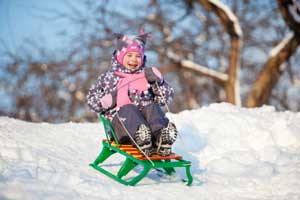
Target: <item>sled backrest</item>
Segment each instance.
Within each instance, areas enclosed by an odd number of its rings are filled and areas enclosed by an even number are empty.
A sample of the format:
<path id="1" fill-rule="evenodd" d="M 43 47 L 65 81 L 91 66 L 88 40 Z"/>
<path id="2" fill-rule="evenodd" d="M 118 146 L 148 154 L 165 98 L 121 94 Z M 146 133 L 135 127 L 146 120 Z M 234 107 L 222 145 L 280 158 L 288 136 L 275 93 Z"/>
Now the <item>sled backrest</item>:
<path id="1" fill-rule="evenodd" d="M 103 115 L 99 114 L 99 117 L 102 122 L 104 129 L 106 135 L 107 141 L 110 141 L 111 136 L 112 138 L 115 142 L 118 145 L 116 146 L 120 146 L 120 145 L 115 133 L 111 124 Z"/>

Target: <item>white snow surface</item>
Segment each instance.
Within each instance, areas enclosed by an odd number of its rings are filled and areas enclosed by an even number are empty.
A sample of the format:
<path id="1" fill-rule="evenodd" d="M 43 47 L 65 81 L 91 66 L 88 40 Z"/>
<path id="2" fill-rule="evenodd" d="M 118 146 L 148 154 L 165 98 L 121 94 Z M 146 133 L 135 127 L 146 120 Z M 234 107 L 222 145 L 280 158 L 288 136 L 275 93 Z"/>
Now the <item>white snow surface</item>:
<path id="1" fill-rule="evenodd" d="M 140 182 L 135 186 L 125 186 L 111 179 L 90 167 L 89 163 L 94 161 L 102 147 L 101 142 L 105 137 L 101 123 L 68 123 L 60 124 L 38 123 L 30 123 L 6 117 L 0 117 L 0 199 L 19 199 L 26 200 L 45 199 L 49 200 L 94 199 L 140 199 L 195 199 L 248 200 L 259 199 L 282 200 L 300 200 L 300 113 L 287 112 L 277 112 L 272 106 L 264 106 L 260 108 L 250 109 L 238 107 L 227 103 L 217 103 L 195 110 L 187 110 L 177 114 L 167 113 L 179 130 L 180 135 L 172 150 L 193 163 L 191 169 L 194 179 L 192 186 L 187 186 L 180 180 L 185 177 L 184 169 L 177 169 L 177 176 L 168 176 L 153 170 Z M 124 159 L 119 155 L 114 155 L 104 163 L 106 168 L 116 173 Z M 133 176 L 140 169 L 136 169 L 127 176 Z"/>

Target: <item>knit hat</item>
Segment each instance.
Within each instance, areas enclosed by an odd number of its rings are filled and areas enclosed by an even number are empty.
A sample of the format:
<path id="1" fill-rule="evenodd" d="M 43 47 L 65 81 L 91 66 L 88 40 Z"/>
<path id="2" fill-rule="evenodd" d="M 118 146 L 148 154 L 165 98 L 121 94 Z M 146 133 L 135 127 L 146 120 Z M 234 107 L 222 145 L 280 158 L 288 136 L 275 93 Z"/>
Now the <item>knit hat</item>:
<path id="1" fill-rule="evenodd" d="M 140 35 L 131 35 L 115 34 L 115 35 L 117 38 L 117 50 L 116 55 L 117 61 L 121 64 L 123 64 L 123 59 L 126 53 L 131 52 L 136 52 L 142 55 L 141 56 L 143 59 L 144 57 L 144 50 L 147 38 L 152 36 L 151 35 L 150 33 L 145 33 L 144 30 L 140 30 Z"/>

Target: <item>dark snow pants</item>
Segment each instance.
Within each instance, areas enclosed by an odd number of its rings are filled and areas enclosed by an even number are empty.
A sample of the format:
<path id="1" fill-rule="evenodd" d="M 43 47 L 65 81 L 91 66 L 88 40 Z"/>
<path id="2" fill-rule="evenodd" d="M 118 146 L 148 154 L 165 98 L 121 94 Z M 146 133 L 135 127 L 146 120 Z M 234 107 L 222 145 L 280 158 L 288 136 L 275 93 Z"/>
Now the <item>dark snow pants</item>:
<path id="1" fill-rule="evenodd" d="M 136 132 L 141 124 L 144 124 L 150 128 L 153 140 L 155 139 L 159 133 L 162 128 L 166 127 L 169 121 L 166 117 L 160 106 L 157 104 L 150 104 L 146 106 L 140 111 L 134 104 L 129 104 L 122 107 L 115 116 L 112 121 L 112 125 L 118 139 L 121 144 L 132 144 L 131 138 L 134 138 Z M 128 135 L 130 133 L 131 139 Z"/>

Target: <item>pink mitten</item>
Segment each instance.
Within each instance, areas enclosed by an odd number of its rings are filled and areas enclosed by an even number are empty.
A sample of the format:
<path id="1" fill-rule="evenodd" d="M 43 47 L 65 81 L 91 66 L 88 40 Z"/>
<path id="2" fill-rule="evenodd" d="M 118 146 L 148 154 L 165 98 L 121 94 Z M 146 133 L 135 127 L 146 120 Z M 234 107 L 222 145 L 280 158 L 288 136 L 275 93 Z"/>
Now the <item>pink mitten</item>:
<path id="1" fill-rule="evenodd" d="M 114 107 L 116 105 L 115 94 L 109 94 L 111 93 L 104 95 L 100 100 L 101 106 L 106 109 L 108 109 Z"/>

